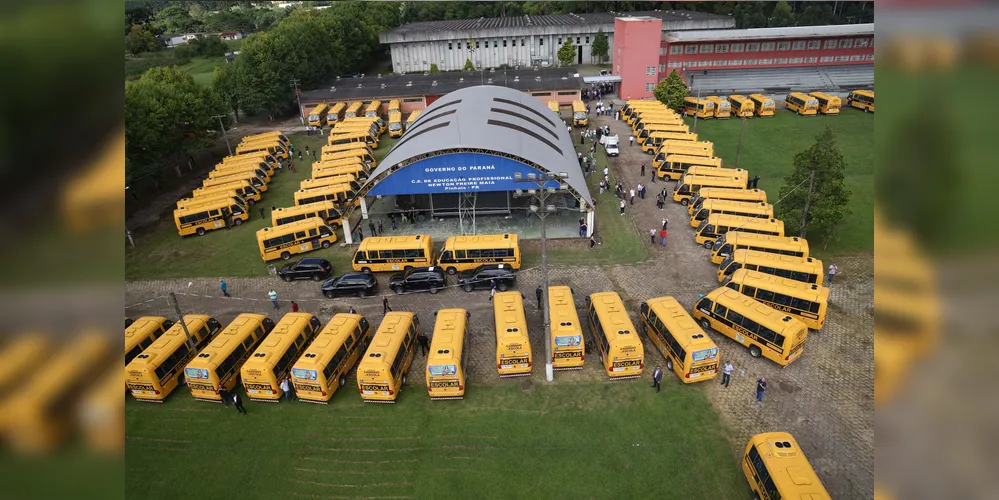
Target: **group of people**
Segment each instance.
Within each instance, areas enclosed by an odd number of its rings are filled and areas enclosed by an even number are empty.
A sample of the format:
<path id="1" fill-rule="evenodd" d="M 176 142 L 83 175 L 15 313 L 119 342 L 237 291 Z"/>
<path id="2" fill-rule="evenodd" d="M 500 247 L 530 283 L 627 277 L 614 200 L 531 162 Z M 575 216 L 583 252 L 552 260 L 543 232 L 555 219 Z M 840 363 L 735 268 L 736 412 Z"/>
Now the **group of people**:
<path id="1" fill-rule="evenodd" d="M 650 237 L 650 243 L 654 245 L 656 241 L 656 237 L 659 236 L 659 242 L 661 246 L 665 246 L 666 239 L 668 234 L 667 231 L 667 227 L 669 220 L 664 216 L 662 220 L 661 228 L 657 230 L 656 228 L 652 228 L 649 233 Z"/>
<path id="2" fill-rule="evenodd" d="M 599 84 L 591 84 L 591 88 L 582 90 L 582 97 L 586 100 L 598 99 L 604 95 L 613 92 L 613 85 L 605 83 L 601 83 Z"/>
<path id="3" fill-rule="evenodd" d="M 731 381 L 731 377 L 734 367 L 730 361 L 726 361 L 722 370 L 722 378 L 721 385 L 725 387 L 729 387 Z M 756 383 L 756 401 L 761 402 L 763 401 L 764 394 L 767 389 L 767 385 L 766 376 L 761 376 Z M 657 393 L 661 391 L 661 383 L 663 375 L 663 370 L 657 366 L 653 372 L 652 376 L 653 382 L 651 387 L 655 388 Z"/>

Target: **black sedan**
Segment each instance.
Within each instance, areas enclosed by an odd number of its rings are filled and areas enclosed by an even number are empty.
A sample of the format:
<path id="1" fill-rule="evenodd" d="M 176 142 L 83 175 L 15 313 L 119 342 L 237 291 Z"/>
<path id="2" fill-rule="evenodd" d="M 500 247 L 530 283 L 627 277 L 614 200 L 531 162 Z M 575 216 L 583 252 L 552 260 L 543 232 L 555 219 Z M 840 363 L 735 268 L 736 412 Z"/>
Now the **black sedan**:
<path id="1" fill-rule="evenodd" d="M 484 264 L 472 270 L 467 270 L 460 273 L 457 278 L 457 282 L 466 292 L 470 292 L 475 289 L 484 288 L 490 288 L 493 281 L 495 281 L 499 291 L 505 291 L 514 285 L 516 280 L 513 270 L 509 265 L 503 264 Z"/>
<path id="2" fill-rule="evenodd" d="M 446 276 L 443 269 L 439 267 L 414 267 L 402 273 L 395 274 L 390 280 L 390 288 L 398 294 L 413 290 L 428 290 L 432 293 L 437 293 L 438 290 L 446 286 Z"/>
<path id="3" fill-rule="evenodd" d="M 333 279 L 326 280 L 321 286 L 322 293 L 328 298 L 333 298 L 338 296 L 355 295 L 362 298 L 376 293 L 378 285 L 374 275 L 369 273 L 348 273 Z"/>
<path id="4" fill-rule="evenodd" d="M 294 280 L 305 279 L 311 279 L 315 281 L 321 280 L 329 276 L 332 272 L 332 266 L 328 260 L 320 258 L 305 258 L 298 261 L 287 264 L 278 271 L 278 275 L 285 281 L 289 282 Z"/>

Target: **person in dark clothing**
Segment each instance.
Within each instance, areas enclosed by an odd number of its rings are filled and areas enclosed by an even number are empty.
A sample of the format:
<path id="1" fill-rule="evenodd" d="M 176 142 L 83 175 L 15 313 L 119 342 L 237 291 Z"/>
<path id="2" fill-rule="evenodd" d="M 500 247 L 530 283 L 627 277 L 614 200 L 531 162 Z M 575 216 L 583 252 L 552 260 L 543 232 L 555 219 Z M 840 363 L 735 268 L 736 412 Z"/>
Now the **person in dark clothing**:
<path id="1" fill-rule="evenodd" d="M 589 246 L 592 250 L 596 244 L 596 241 L 593 235 L 592 237 L 591 235 L 590 240 Z"/>
<path id="2" fill-rule="evenodd" d="M 377 235 L 379 235 L 380 236 L 383 232 L 383 224 L 382 219 L 378 219 L 377 224 Z"/>
<path id="3" fill-rule="evenodd" d="M 264 219 L 265 217 L 265 210 L 263 206 L 259 206 L 261 207 L 258 207 L 258 212 L 260 215 L 261 219 Z"/>
<path id="4" fill-rule="evenodd" d="M 767 387 L 766 377 L 762 377 L 757 381 L 756 396 L 756 400 L 762 402 L 764 393 Z"/>
<path id="5" fill-rule="evenodd" d="M 422 354 L 425 356 L 429 353 L 429 339 L 425 333 L 421 332 L 421 333 L 418 337 L 418 341 Z"/>
<path id="6" fill-rule="evenodd" d="M 644 163 L 640 165 L 642 166 L 641 167 L 640 176 L 644 177 L 645 176 L 646 166 Z"/>
<path id="7" fill-rule="evenodd" d="M 383 297 L 383 314 L 385 314 L 392 311 L 392 309 L 389 304 L 387 297 Z"/>
<path id="8" fill-rule="evenodd" d="M 217 391 L 217 393 L 220 397 L 223 404 L 228 408 L 231 398 L 231 397 L 224 385 L 220 385 Z"/>
<path id="9" fill-rule="evenodd" d="M 663 372 L 661 368 L 657 366 L 653 373 L 653 383 L 651 387 L 655 387 L 658 394 L 661 389 L 661 383 Z"/>
<path id="10" fill-rule="evenodd" d="M 580 137 L 580 145 L 585 144 L 585 137 L 581 132 Z"/>
<path id="11" fill-rule="evenodd" d="M 540 310 L 542 306 L 542 301 L 543 293 L 542 288 L 543 287 L 539 286 L 536 289 L 537 308 Z"/>
<path id="12" fill-rule="evenodd" d="M 752 179 L 750 189 L 757 189 L 758 187 L 758 183 L 760 179 L 760 175 L 757 175 Z"/>
<path id="13" fill-rule="evenodd" d="M 238 393 L 239 392 L 233 392 L 233 403 L 238 412 L 244 415 L 248 414 L 243 405 L 242 400 Z"/>
<path id="14" fill-rule="evenodd" d="M 373 235 L 373 236 L 377 234 L 376 229 L 376 227 L 375 222 L 369 219 L 368 225 L 370 232 L 369 234 Z"/>

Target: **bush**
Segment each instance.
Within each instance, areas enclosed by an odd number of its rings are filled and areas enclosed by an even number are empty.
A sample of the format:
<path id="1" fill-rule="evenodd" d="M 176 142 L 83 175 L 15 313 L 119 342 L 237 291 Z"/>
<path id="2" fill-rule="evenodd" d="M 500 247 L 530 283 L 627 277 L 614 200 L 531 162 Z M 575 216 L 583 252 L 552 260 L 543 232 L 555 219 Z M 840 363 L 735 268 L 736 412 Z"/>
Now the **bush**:
<path id="1" fill-rule="evenodd" d="M 437 65 L 437 64 L 432 63 L 430 66 L 429 71 L 429 73 L 439 73 L 440 71 Z"/>
<path id="2" fill-rule="evenodd" d="M 137 78 L 148 70 L 152 68 L 164 66 L 179 66 L 189 63 L 191 58 L 189 51 L 177 51 L 184 46 L 181 46 L 174 49 L 152 53 L 144 53 L 139 55 L 139 57 L 125 59 L 125 79 L 129 80 Z"/>

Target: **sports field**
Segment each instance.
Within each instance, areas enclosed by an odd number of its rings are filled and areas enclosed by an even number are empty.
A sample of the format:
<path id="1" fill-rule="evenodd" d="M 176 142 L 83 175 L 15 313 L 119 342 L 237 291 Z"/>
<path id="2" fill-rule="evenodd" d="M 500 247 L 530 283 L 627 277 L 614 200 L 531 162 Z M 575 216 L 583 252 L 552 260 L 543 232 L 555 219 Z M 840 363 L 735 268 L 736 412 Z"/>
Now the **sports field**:
<path id="1" fill-rule="evenodd" d="M 350 383 L 326 406 L 295 402 L 275 404 L 245 402 L 248 415 L 240 415 L 231 407 L 194 401 L 185 387 L 179 387 L 164 404 L 137 403 L 129 398 L 126 411 L 127 426 L 126 497 L 151 499 L 198 498 L 684 498 L 745 499 L 748 490 L 716 414 L 697 387 L 684 387 L 667 375 L 662 392 L 656 396 L 646 381 L 566 383 L 526 388 L 521 380 L 507 380 L 496 386 L 471 386 L 463 401 L 429 401 L 423 387 L 406 386 L 395 405 L 364 405 Z"/>

